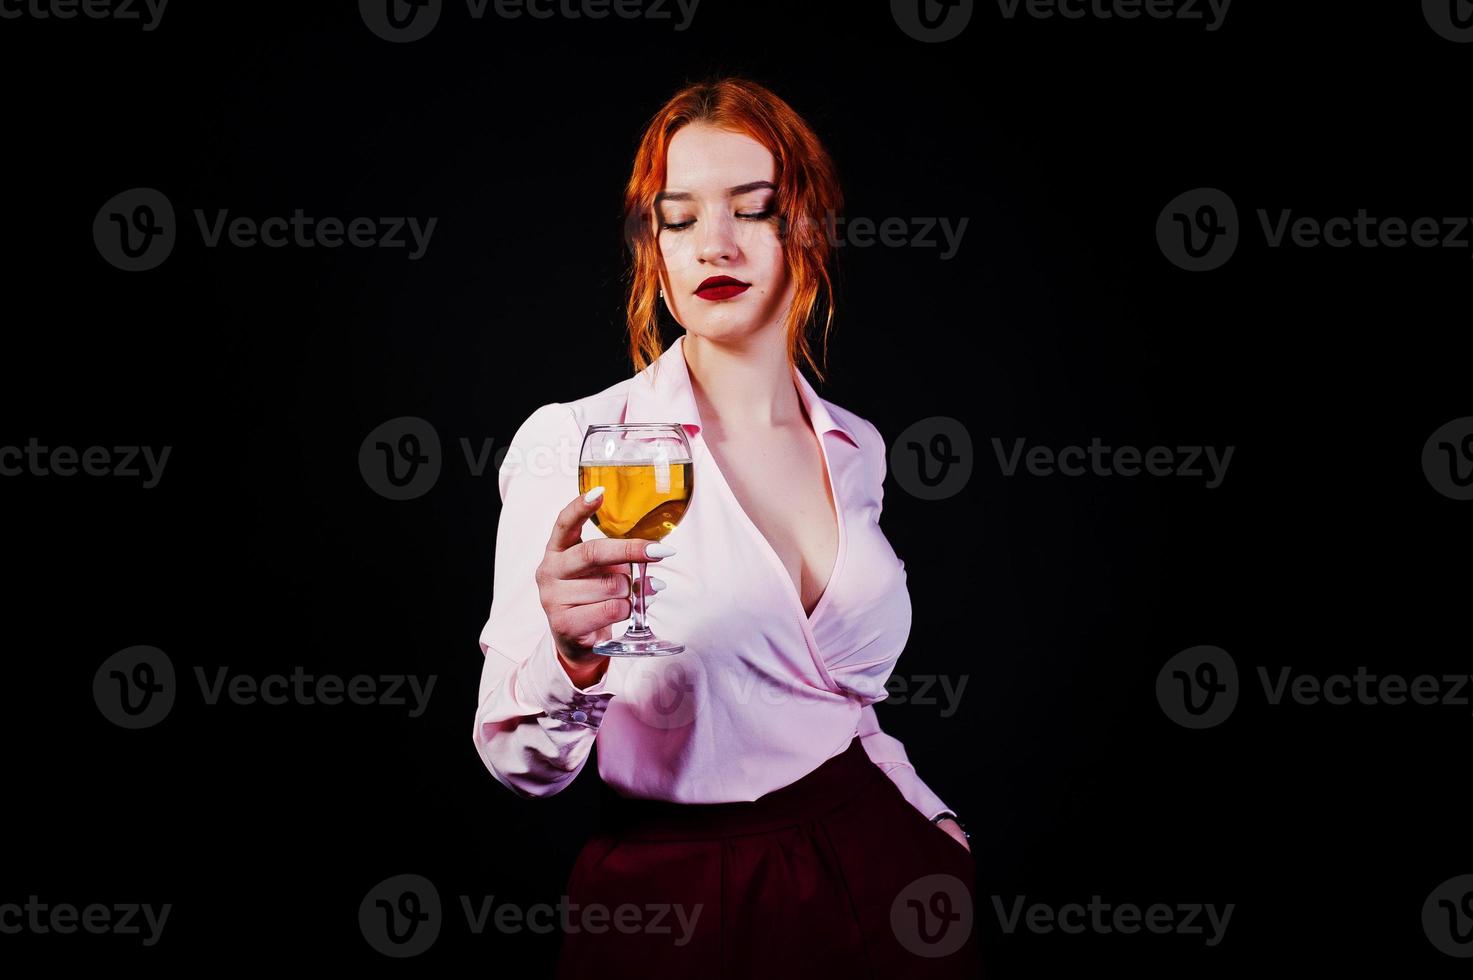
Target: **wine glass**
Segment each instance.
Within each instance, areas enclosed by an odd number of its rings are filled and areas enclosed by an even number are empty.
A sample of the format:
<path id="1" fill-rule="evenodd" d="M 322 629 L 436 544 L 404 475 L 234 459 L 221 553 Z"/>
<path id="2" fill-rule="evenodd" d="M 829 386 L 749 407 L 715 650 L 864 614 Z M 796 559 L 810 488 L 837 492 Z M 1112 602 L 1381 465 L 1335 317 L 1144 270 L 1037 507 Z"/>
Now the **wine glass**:
<path id="1" fill-rule="evenodd" d="M 607 537 L 659 541 L 675 529 L 689 506 L 693 490 L 693 457 L 683 426 L 678 423 L 621 423 L 588 426 L 580 451 L 579 488 L 581 494 L 597 486 L 605 487 L 600 506 L 590 519 Z M 644 562 L 632 562 L 635 583 L 632 624 L 621 637 L 603 641 L 593 646 L 593 652 L 607 656 L 667 656 L 685 651 L 684 643 L 658 638 L 645 622 L 646 583 Z"/>

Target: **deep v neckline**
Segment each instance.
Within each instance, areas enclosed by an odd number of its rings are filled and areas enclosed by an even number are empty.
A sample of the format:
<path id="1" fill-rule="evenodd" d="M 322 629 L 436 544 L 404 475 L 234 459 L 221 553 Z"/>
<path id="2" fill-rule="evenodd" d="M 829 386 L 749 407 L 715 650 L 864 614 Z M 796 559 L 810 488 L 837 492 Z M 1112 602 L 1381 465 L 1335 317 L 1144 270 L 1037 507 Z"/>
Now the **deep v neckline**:
<path id="1" fill-rule="evenodd" d="M 703 434 L 697 432 L 697 441 L 710 464 L 710 469 L 744 524 L 761 545 L 763 550 L 786 586 L 785 591 L 790 597 L 804 623 L 811 626 L 828 604 L 842 570 L 847 548 L 847 530 L 842 499 L 834 478 L 824 434 L 814 433 L 819 445 L 839 538 L 835 559 L 823 591 L 811 613 L 804 610 L 800 587 L 793 579 L 775 548 L 748 514 L 728 482 L 714 454 L 706 444 Z M 806 423 L 813 432 L 811 418 Z"/>

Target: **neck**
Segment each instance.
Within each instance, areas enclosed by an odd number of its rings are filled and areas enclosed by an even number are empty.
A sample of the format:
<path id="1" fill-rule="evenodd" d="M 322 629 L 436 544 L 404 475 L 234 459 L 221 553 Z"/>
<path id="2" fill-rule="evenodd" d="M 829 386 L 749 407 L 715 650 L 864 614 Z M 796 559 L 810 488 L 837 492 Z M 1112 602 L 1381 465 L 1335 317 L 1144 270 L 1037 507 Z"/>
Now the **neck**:
<path id="1" fill-rule="evenodd" d="M 682 344 L 698 410 L 705 426 L 719 433 L 737 428 L 775 428 L 801 421 L 803 411 L 783 331 L 775 327 L 730 343 L 703 338 L 686 332 Z"/>

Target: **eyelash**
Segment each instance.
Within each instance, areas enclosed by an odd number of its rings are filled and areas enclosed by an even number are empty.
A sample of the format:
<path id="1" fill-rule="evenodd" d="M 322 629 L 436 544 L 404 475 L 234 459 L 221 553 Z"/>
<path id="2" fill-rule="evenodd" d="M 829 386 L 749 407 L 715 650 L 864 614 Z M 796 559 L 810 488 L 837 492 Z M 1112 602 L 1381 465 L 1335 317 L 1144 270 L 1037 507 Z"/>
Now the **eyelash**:
<path id="1" fill-rule="evenodd" d="M 773 215 L 774 209 L 770 206 L 758 212 L 752 213 L 737 212 L 737 217 L 747 220 L 759 221 L 768 219 Z M 685 222 L 675 223 L 666 223 L 661 219 L 661 231 L 668 230 L 678 232 L 684 230 L 694 223 L 694 219 L 689 219 Z"/>

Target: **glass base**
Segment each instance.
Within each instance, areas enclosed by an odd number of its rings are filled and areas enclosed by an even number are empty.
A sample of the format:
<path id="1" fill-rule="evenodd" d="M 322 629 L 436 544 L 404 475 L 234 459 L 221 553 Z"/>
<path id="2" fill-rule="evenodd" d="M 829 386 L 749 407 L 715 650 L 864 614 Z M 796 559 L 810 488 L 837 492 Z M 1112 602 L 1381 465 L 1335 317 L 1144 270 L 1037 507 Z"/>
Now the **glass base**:
<path id="1" fill-rule="evenodd" d="M 607 640 L 594 645 L 592 649 L 594 653 L 606 656 L 667 656 L 680 653 L 685 650 L 685 645 L 679 642 L 660 639 L 647 629 L 640 633 L 631 628 L 621 637 Z"/>

